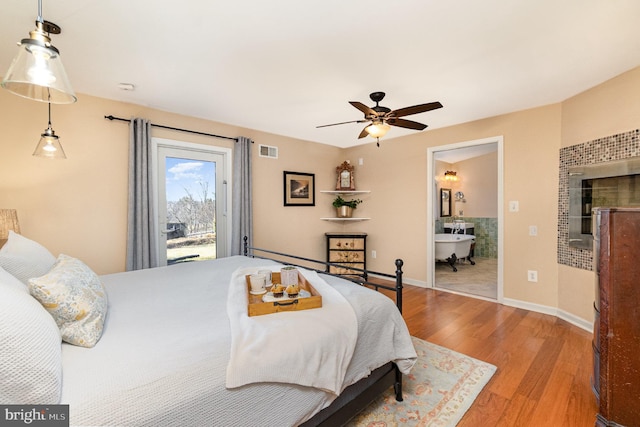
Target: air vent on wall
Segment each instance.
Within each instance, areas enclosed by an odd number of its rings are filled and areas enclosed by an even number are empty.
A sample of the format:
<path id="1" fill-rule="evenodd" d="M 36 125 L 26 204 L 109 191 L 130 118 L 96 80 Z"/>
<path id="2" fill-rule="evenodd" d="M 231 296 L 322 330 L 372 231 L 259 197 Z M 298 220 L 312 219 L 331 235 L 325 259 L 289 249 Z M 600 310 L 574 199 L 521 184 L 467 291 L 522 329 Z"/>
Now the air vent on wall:
<path id="1" fill-rule="evenodd" d="M 276 147 L 269 146 L 260 144 L 259 147 L 259 156 L 261 157 L 265 157 L 277 159 L 278 157 L 278 148 Z"/>

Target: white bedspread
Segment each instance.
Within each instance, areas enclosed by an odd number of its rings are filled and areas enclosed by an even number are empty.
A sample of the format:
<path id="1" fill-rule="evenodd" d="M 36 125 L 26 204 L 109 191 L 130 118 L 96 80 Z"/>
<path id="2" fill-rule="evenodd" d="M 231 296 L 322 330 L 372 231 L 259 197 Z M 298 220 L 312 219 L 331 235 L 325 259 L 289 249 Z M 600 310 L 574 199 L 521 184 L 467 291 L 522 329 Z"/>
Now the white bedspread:
<path id="1" fill-rule="evenodd" d="M 233 273 L 230 285 L 227 308 L 230 321 L 232 341 L 230 360 L 227 368 L 226 383 L 227 388 L 233 388 L 252 383 L 265 382 L 292 383 L 321 389 L 337 395 L 342 390 L 345 375 L 353 354 L 357 337 L 357 321 L 353 308 L 341 294 L 330 286 L 313 271 L 300 268 L 300 272 L 322 296 L 322 307 L 314 309 L 286 312 L 250 317 L 247 313 L 247 288 L 245 276 L 267 267 L 242 268 Z M 272 271 L 280 271 L 278 266 Z"/>
<path id="2" fill-rule="evenodd" d="M 231 339 L 230 324 L 226 309 L 231 274 L 239 268 L 281 265 L 264 260 L 235 256 L 212 261 L 201 261 L 145 270 L 101 276 L 109 297 L 109 310 L 102 338 L 93 349 L 62 344 L 63 386 L 61 403 L 70 405 L 70 421 L 72 426 L 160 426 L 164 427 L 217 426 L 294 426 L 303 422 L 332 402 L 336 395 L 315 388 L 283 383 L 255 383 L 232 389 L 225 388 L 226 369 L 230 358 Z M 391 300 L 383 295 L 337 278 L 320 275 L 350 303 L 358 318 L 358 336 L 354 353 L 345 376 L 344 388 L 368 375 L 373 370 L 391 360 L 396 361 L 405 373 L 412 367 L 416 356 L 405 324 Z M 296 402 L 284 411 L 274 410 L 278 402 Z"/>

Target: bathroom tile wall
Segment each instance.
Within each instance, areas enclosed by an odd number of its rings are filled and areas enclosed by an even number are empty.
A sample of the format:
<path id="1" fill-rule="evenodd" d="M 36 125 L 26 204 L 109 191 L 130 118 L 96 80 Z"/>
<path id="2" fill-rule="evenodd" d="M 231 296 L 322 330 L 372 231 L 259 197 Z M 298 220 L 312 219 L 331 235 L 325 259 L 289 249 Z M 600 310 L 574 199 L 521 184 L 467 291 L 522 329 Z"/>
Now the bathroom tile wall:
<path id="1" fill-rule="evenodd" d="M 474 223 L 474 235 L 476 236 L 476 240 L 474 252 L 474 257 L 491 258 L 497 258 L 498 250 L 498 222 L 497 218 L 488 218 L 464 217 L 464 222 Z"/>
<path id="2" fill-rule="evenodd" d="M 632 157 L 640 156 L 640 129 L 631 131 L 563 148 L 559 152 L 560 159 L 558 209 L 558 226 L 557 259 L 560 264 L 587 270 L 592 270 L 592 250 L 588 250 L 570 247 L 568 243 L 569 239 L 569 182 L 568 171 L 570 167 L 587 165 L 610 161 L 620 160 Z"/>

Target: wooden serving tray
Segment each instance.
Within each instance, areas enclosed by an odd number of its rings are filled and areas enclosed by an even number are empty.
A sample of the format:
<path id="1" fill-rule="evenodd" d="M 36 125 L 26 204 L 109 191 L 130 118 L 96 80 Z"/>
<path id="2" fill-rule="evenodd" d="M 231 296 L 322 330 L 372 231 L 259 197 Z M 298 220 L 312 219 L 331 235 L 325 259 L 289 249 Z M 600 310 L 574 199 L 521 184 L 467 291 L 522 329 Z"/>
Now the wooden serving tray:
<path id="1" fill-rule="evenodd" d="M 279 301 L 267 302 L 263 302 L 262 298 L 264 294 L 260 295 L 254 295 L 250 293 L 251 288 L 250 284 L 249 275 L 246 276 L 247 291 L 248 299 L 248 316 L 255 316 L 281 312 L 286 311 L 297 311 L 322 307 L 322 297 L 317 291 L 305 278 L 298 270 L 298 284 L 300 288 L 308 291 L 311 295 L 311 297 L 290 299 L 284 299 Z M 272 284 L 281 283 L 280 272 L 272 272 Z"/>

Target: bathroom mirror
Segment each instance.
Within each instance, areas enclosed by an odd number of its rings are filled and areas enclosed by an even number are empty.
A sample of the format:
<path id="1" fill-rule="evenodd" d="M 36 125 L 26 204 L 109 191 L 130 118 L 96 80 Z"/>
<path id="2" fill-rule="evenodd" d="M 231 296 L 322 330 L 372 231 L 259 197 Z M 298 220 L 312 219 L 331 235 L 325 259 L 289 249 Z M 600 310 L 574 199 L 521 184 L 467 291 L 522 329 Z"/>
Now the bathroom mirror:
<path id="1" fill-rule="evenodd" d="M 441 203 L 441 208 L 440 217 L 451 217 L 451 189 L 442 188 L 440 189 Z"/>

